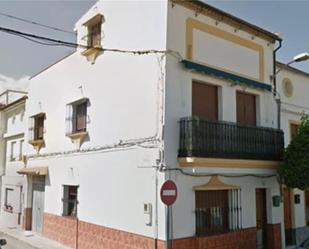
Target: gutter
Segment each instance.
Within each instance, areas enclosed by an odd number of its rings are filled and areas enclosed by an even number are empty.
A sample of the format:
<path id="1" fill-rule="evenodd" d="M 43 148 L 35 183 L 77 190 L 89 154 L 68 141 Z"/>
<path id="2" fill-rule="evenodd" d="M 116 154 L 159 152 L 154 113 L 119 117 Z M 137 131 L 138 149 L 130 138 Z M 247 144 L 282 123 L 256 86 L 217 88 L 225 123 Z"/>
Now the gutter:
<path id="1" fill-rule="evenodd" d="M 273 92 L 277 105 L 277 128 L 280 129 L 281 127 L 281 101 L 280 96 L 277 91 L 277 84 L 276 77 L 277 79 L 276 70 L 276 54 L 278 50 L 282 47 L 282 40 L 279 40 L 279 45 L 273 52 L 273 87 Z M 277 95 L 278 93 L 278 97 Z"/>

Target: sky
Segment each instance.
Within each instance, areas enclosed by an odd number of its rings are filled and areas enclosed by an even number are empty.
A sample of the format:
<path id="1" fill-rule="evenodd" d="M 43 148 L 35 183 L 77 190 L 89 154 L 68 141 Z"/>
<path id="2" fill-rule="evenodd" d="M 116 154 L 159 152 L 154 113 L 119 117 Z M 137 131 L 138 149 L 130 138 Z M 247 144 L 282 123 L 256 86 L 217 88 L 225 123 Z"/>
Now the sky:
<path id="1" fill-rule="evenodd" d="M 309 21 L 309 0 L 305 1 L 280 1 L 276 0 L 272 1 L 234 0 L 206 0 L 207 3 L 272 32 L 277 32 L 281 33 L 283 40 L 283 46 L 279 51 L 277 59 L 282 62 L 289 62 L 296 55 L 303 52 L 309 52 L 309 33 L 308 29 Z M 0 27 L 4 27 L 21 31 L 50 37 L 62 40 L 75 42 L 75 34 L 60 32 L 25 23 L 2 16 L 1 13 L 8 14 L 66 30 L 73 31 L 75 22 L 96 2 L 92 0 L 68 0 L 64 1 L 48 0 L 33 1 L 21 0 L 20 1 L 12 0 L 8 1 L 0 0 Z M 66 55 L 72 52 L 72 49 L 65 47 L 43 46 L 23 39 L 15 36 L 0 32 L 0 90 L 2 85 L 9 85 L 16 80 L 15 84 L 25 85 L 25 78 L 35 74 Z M 295 64 L 293 65 L 302 70 L 309 72 L 309 61 Z"/>

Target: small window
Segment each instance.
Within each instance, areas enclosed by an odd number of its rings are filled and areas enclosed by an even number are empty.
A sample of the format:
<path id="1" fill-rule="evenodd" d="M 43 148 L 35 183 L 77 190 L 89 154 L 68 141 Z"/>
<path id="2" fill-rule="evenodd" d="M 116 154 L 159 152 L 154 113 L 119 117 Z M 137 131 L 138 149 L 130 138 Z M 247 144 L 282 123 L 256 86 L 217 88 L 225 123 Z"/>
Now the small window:
<path id="1" fill-rule="evenodd" d="M 23 152 L 24 140 L 20 140 L 19 148 L 20 146 L 19 155 L 19 160 L 22 160 L 23 158 Z"/>
<path id="2" fill-rule="evenodd" d="M 44 126 L 45 114 L 42 113 L 35 116 L 29 118 L 29 141 L 43 140 L 44 138 Z"/>
<path id="3" fill-rule="evenodd" d="M 291 123 L 290 126 L 290 134 L 291 132 L 290 137 L 292 141 L 298 134 L 299 126 L 299 124 Z"/>
<path id="4" fill-rule="evenodd" d="M 101 47 L 101 28 L 102 22 L 100 18 L 98 21 L 88 25 L 88 47 Z"/>
<path id="5" fill-rule="evenodd" d="M 83 100 L 67 105 L 66 124 L 66 133 L 67 135 L 74 134 L 87 131 L 87 113 L 88 99 L 83 99 Z"/>
<path id="6" fill-rule="evenodd" d="M 78 186 L 66 185 L 64 185 L 63 188 L 63 216 L 67 216 L 76 217 L 77 215 L 77 207 L 78 201 L 77 197 L 78 191 Z"/>
<path id="7" fill-rule="evenodd" d="M 12 196 L 13 198 L 13 191 L 15 191 L 11 188 L 5 188 L 4 205 L 4 210 L 8 212 L 13 212 L 13 201 Z"/>
<path id="8" fill-rule="evenodd" d="M 11 144 L 10 157 L 10 161 L 15 161 L 16 157 L 16 148 L 17 150 L 16 145 L 16 141 L 15 141 L 11 142 Z"/>
<path id="9" fill-rule="evenodd" d="M 198 191 L 195 192 L 196 202 L 196 235 L 200 236 L 205 235 L 222 234 L 231 231 L 237 230 L 241 228 L 241 214 L 240 193 L 240 189 L 234 190 Z"/>

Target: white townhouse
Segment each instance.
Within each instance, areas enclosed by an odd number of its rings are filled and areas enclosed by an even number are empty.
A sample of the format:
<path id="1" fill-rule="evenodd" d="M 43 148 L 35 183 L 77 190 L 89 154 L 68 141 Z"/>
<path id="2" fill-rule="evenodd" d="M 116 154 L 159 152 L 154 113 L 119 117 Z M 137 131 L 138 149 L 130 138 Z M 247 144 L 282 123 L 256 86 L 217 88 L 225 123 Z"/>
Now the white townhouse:
<path id="1" fill-rule="evenodd" d="M 285 145 L 287 146 L 297 133 L 301 118 L 305 114 L 309 114 L 309 100 L 308 96 L 309 88 L 309 74 L 305 72 L 284 64 L 277 62 L 277 67 L 279 71 L 277 77 L 278 90 L 281 104 L 281 126 L 285 133 Z M 284 188 L 284 214 L 285 234 L 286 244 L 292 245 L 300 243 L 309 236 L 309 191 L 303 191 L 296 189 L 292 189 Z"/>
<path id="2" fill-rule="evenodd" d="M 19 175 L 16 171 L 24 167 L 23 161 L 25 152 L 24 151 L 25 144 L 24 133 L 26 127 L 25 122 L 25 104 L 27 97 L 27 92 L 12 90 L 7 90 L 0 94 L 0 164 L 1 171 L 0 178 L 1 176 L 0 212 L 0 222 L 1 226 L 18 227 L 22 225 L 23 200 L 23 196 L 25 180 L 23 176 Z"/>
<path id="3" fill-rule="evenodd" d="M 284 247 L 283 206 L 280 201 L 280 188 L 277 178 L 277 168 L 281 160 L 284 144 L 283 132 L 277 129 L 277 109 L 273 94 L 271 77 L 274 73 L 274 50 L 281 39 L 276 35 L 200 1 L 99 1 L 76 23 L 77 43 L 82 45 L 72 54 L 32 77 L 26 109 L 29 125 L 26 137 L 28 146 L 25 167 L 18 172 L 27 175 L 27 188 L 25 192 L 24 227 L 74 248 L 124 248 L 137 249 L 164 248 L 167 240 L 172 241 L 173 249 L 266 248 L 278 249 Z M 160 200 L 160 186 L 168 179 L 174 180 L 178 188 L 178 197 L 167 218 L 166 208 Z M 168 238 L 166 226 L 167 219 L 170 223 Z"/>

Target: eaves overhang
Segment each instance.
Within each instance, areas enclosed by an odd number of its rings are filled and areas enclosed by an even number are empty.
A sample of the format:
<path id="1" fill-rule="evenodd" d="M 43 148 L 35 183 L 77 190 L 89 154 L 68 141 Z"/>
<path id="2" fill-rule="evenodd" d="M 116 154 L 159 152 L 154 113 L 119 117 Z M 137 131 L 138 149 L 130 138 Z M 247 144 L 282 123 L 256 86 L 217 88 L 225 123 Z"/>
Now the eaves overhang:
<path id="1" fill-rule="evenodd" d="M 272 86 L 268 84 L 257 81 L 247 78 L 231 73 L 224 71 L 208 66 L 188 60 L 182 60 L 180 61 L 186 69 L 200 73 L 220 78 L 226 80 L 227 80 L 239 85 L 243 85 L 261 90 L 265 90 L 271 92 L 272 90 Z"/>

